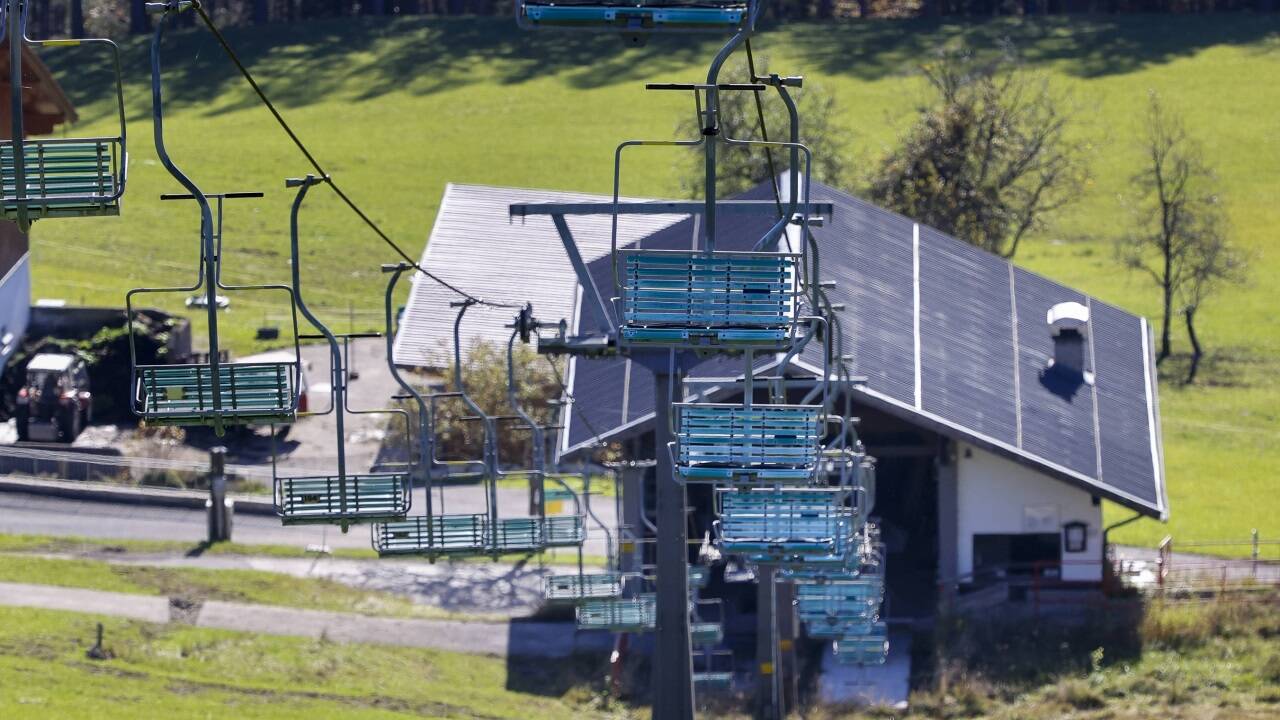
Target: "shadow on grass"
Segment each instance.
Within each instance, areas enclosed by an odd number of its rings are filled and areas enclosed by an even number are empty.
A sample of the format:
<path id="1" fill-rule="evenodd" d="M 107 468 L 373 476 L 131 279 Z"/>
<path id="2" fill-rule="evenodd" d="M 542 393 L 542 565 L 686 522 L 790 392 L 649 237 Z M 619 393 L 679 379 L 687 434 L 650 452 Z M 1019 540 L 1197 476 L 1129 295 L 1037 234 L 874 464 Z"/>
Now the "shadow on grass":
<path id="1" fill-rule="evenodd" d="M 519 30 L 509 18 L 414 17 L 395 19 L 354 18 L 226 29 L 228 40 L 274 101 L 289 108 L 337 97 L 356 103 L 394 92 L 426 95 L 473 84 L 515 85 L 546 76 L 565 75 L 570 86 L 583 89 L 655 79 L 689 81 L 688 68 L 707 63 L 723 39 L 717 36 L 654 36 L 644 48 L 628 48 L 616 34 Z M 796 71 L 811 70 L 872 80 L 913 71 L 939 45 L 962 40 L 977 50 L 997 48 L 1007 37 L 1031 64 L 1057 64 L 1080 78 L 1124 73 L 1190 56 L 1213 45 L 1253 45 L 1280 38 L 1280 16 L 1240 14 L 1205 16 L 1067 16 L 1031 19 L 1008 18 L 977 22 L 897 21 L 805 23 L 763 29 L 757 45 L 764 52 L 779 47 L 796 61 Z M 171 30 L 162 54 L 166 99 L 175 107 L 219 101 L 207 113 L 218 114 L 253 106 L 258 102 L 211 36 L 202 28 Z M 83 47 L 48 49 L 42 56 L 78 106 L 110 97 L 114 77 L 101 56 Z M 149 114 L 149 35 L 129 38 L 122 42 L 130 115 L 143 121 Z M 232 87 L 242 88 L 232 96 L 222 97 Z M 667 77 L 679 68 L 681 77 Z"/>
<path id="2" fill-rule="evenodd" d="M 1158 366 L 1160 385 L 1178 390 L 1193 390 L 1197 388 L 1245 388 L 1272 382 L 1275 371 L 1280 370 L 1280 365 L 1274 358 L 1245 347 L 1227 347 L 1219 349 L 1207 349 L 1201 359 L 1195 380 L 1191 383 L 1186 383 L 1192 357 L 1190 352 L 1174 352 Z"/>

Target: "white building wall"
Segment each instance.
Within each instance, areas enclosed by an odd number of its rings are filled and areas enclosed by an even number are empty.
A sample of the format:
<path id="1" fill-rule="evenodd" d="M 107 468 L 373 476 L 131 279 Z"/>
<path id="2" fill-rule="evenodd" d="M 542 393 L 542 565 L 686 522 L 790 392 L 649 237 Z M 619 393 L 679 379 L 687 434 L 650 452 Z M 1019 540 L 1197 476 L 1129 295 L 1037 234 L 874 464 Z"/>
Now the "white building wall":
<path id="1" fill-rule="evenodd" d="M 27 328 L 30 312 L 31 283 L 30 282 L 29 254 L 22 257 L 0 280 L 0 372 L 21 343 Z"/>
<path id="2" fill-rule="evenodd" d="M 1062 579 L 1072 581 L 1102 581 L 1102 525 L 1101 506 L 1094 504 L 1090 493 L 991 453 L 959 442 L 957 452 L 958 515 L 956 544 L 958 573 L 962 578 L 973 572 L 973 535 L 979 534 L 1057 533 L 1061 537 L 1064 524 L 1075 521 L 1086 523 L 1086 549 L 1080 553 L 1067 553 L 1063 543 Z"/>

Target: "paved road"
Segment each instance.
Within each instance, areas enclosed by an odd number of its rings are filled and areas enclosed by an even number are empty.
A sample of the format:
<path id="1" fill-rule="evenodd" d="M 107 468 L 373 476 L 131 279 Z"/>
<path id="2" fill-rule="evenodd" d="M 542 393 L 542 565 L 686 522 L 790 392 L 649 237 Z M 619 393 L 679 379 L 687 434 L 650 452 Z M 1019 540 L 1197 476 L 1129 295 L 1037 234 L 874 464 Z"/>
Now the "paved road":
<path id="1" fill-rule="evenodd" d="M 207 536 L 204 511 L 130 504 L 75 500 L 0 492 L 0 533 L 14 533 L 147 540 L 171 540 L 198 543 Z M 344 536 L 337 527 L 317 526 L 282 526 L 275 517 L 238 513 L 234 520 L 233 539 L 239 543 L 302 546 L 319 543 L 334 548 L 368 548 L 370 544 L 368 528 L 354 527 Z M 445 495 L 445 510 L 451 513 L 485 512 L 484 493 L 479 487 L 447 488 Z M 528 496 L 523 490 L 499 489 L 499 508 L 505 516 L 523 514 Z M 604 535 L 592 521 L 588 520 L 587 554 L 602 556 L 607 555 Z M 612 498 L 601 498 L 593 507 L 601 521 L 611 528 L 616 526 Z M 423 513 L 424 492 L 419 488 L 415 493 L 413 513 Z"/>
<path id="2" fill-rule="evenodd" d="M 168 540 L 197 543 L 206 538 L 206 515 L 200 510 L 72 500 L 11 493 L 0 493 L 0 532 L 117 539 Z M 368 531 L 356 528 L 344 536 L 337 529 L 312 526 L 282 527 L 275 517 L 237 514 L 233 534 L 235 540 L 242 543 L 302 546 L 316 542 L 343 548 L 369 548 Z"/>
<path id="3" fill-rule="evenodd" d="M 123 617 L 157 623 L 180 621 L 204 627 L 268 634 L 317 638 L 322 637 L 338 642 L 358 642 L 430 648 L 473 654 L 507 656 L 565 657 L 582 650 L 605 651 L 610 647 L 611 636 L 603 632 L 576 632 L 572 623 L 528 622 L 477 623 L 440 620 L 383 618 L 355 614 L 217 601 L 206 601 L 198 610 L 175 612 L 169 598 L 17 583 L 0 583 L 0 605 L 54 609 Z"/>

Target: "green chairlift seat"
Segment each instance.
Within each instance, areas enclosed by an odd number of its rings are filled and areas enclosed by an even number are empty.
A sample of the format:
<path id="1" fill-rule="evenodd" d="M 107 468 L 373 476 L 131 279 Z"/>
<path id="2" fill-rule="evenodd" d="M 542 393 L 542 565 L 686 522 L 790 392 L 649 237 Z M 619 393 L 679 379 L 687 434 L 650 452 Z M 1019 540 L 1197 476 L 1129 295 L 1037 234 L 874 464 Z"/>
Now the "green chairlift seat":
<path id="1" fill-rule="evenodd" d="M 887 659 L 889 646 L 887 626 L 883 623 L 874 623 L 836 640 L 834 651 L 839 662 L 843 664 L 858 665 L 882 665 Z"/>
<path id="2" fill-rule="evenodd" d="M 754 561 L 768 563 L 804 557 L 835 554 L 850 542 L 852 513 L 844 503 L 847 491 L 827 488 L 798 488 L 785 490 L 718 488 L 716 494 L 718 520 L 713 523 L 718 546 L 726 553 L 752 554 Z"/>
<path id="3" fill-rule="evenodd" d="M 690 626 L 690 631 L 692 644 L 699 646 L 711 646 L 718 645 L 723 639 L 723 625 L 719 622 L 692 622 Z"/>
<path id="4" fill-rule="evenodd" d="M 619 345 L 690 348 L 704 350 L 728 350 L 749 349 L 783 351 L 792 345 L 797 318 L 797 275 L 799 255 L 780 253 L 632 251 L 622 254 L 621 302 L 623 323 L 620 329 Z"/>
<path id="5" fill-rule="evenodd" d="M 656 595 L 648 592 L 629 598 L 589 599 L 578 605 L 576 612 L 576 621 L 578 629 L 603 629 L 618 632 L 641 632 L 654 630 L 656 623 Z"/>
<path id="6" fill-rule="evenodd" d="M 738 0 L 723 2 L 708 0 L 698 3 L 653 2 L 649 0 L 633 0 L 629 2 L 546 2 L 542 0 L 520 0 L 517 10 L 517 16 L 520 26 L 531 29 L 548 27 L 616 30 L 626 32 L 691 31 L 731 31 L 740 28 L 749 18 L 748 3 Z"/>
<path id="7" fill-rule="evenodd" d="M 6 220 L 19 221 L 19 205 L 25 205 L 28 220 L 59 217 L 107 216 L 119 214 L 124 179 L 117 174 L 117 167 L 123 163 L 120 138 L 100 138 L 27 140 L 22 143 L 24 177 L 22 203 L 18 199 L 14 160 L 14 146 L 12 141 L 0 141 L 0 184 L 3 194 L 3 213 Z"/>
<path id="8" fill-rule="evenodd" d="M 588 599 L 604 599 L 621 597 L 623 589 L 623 576 L 618 573 L 598 573 L 596 574 L 574 574 L 550 576 L 543 579 L 544 597 L 548 602 L 576 602 Z"/>
<path id="9" fill-rule="evenodd" d="M 816 622 L 836 620 L 845 621 L 865 621 L 875 617 L 883 600 L 883 584 L 865 580 L 860 582 L 832 583 L 822 584 L 796 583 L 796 615 L 804 622 Z"/>
<path id="10" fill-rule="evenodd" d="M 409 508 L 409 476 L 404 473 L 370 473 L 366 474 L 347 474 L 345 481 L 337 476 L 281 477 L 276 480 L 276 507 L 284 525 L 310 524 L 339 522 L 346 524 L 403 520 Z"/>
<path id="11" fill-rule="evenodd" d="M 696 589 L 704 589 L 709 582 L 710 576 L 710 568 L 700 565 L 688 565 L 688 585 L 691 590 Z"/>
<path id="12" fill-rule="evenodd" d="M 811 481 L 821 453 L 819 419 L 821 407 L 816 405 L 743 405 L 702 403 L 680 403 L 675 405 L 677 416 L 677 455 L 675 460 L 679 473 L 687 482 L 801 484 Z"/>
<path id="13" fill-rule="evenodd" d="M 374 525 L 373 546 L 380 556 L 399 555 L 494 555 L 506 553 L 536 552 L 548 547 L 566 547 L 580 544 L 586 535 L 583 518 L 577 515 L 555 516 L 545 518 L 529 517 L 499 518 L 495 530 L 487 514 L 447 514 L 407 518 L 403 521 Z"/>
<path id="14" fill-rule="evenodd" d="M 290 423 L 296 419 L 298 399 L 297 362 L 268 362 L 264 363 L 221 363 L 217 370 L 218 389 L 215 394 L 213 386 L 214 371 L 209 363 L 173 365 L 144 365 L 136 367 L 133 400 L 135 412 L 149 425 L 175 425 L 180 426 Z"/>
<path id="15" fill-rule="evenodd" d="M 734 666 L 732 650 L 712 650 L 705 648 L 700 650 L 695 650 L 692 655 L 692 680 L 697 687 L 709 690 L 726 691 L 732 689 L 734 678 Z"/>

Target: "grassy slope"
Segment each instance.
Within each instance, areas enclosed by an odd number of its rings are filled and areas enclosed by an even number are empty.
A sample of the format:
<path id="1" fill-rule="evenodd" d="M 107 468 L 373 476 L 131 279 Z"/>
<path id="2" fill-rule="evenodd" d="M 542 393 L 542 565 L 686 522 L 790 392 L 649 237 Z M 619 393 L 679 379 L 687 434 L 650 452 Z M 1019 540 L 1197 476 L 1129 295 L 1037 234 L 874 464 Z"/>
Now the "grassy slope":
<path id="1" fill-rule="evenodd" d="M 1280 465 L 1280 387 L 1273 380 L 1280 367 L 1280 331 L 1269 309 L 1280 268 L 1272 229 L 1280 224 L 1280 149 L 1274 136 L 1277 98 L 1259 80 L 1280 74 L 1280 19 L 1238 15 L 1197 17 L 1057 18 L 1040 22 L 995 21 L 973 25 L 900 22 L 818 26 L 796 25 L 764 33 L 755 44 L 775 69 L 801 72 L 837 93 L 847 113 L 849 153 L 865 161 L 877 157 L 903 129 L 924 90 L 910 70 L 931 45 L 963 36 L 980 48 L 1010 36 L 1036 67 L 1073 92 L 1082 109 L 1077 130 L 1093 143 L 1094 184 L 1050 232 L 1024 245 L 1019 263 L 1149 317 L 1158 310 L 1155 290 L 1111 261 L 1110 243 L 1130 222 L 1122 197 L 1138 165 L 1137 122 L 1148 89 L 1157 89 L 1184 114 L 1217 168 L 1237 239 L 1256 253 L 1251 286 L 1225 294 L 1202 312 L 1202 337 L 1212 353 L 1201 386 L 1189 389 L 1166 377 L 1161 396 L 1172 520 L 1168 528 L 1145 520 L 1115 534 L 1119 541 L 1153 543 L 1167 531 L 1184 538 L 1244 537 L 1251 526 L 1277 532 L 1269 471 Z M 668 93 L 641 94 L 643 80 L 694 80 L 713 48 L 711 43 L 656 38 L 647 48 L 627 50 L 607 35 L 520 34 L 505 20 L 410 20 L 384 22 L 349 21 L 236 31 L 230 37 L 298 130 L 345 186 L 413 255 L 420 251 L 446 181 L 601 191 L 609 189 L 611 149 L 620 138 L 669 136 L 688 100 Z M 172 154 L 209 190 L 266 189 L 265 201 L 238 201 L 227 216 L 228 280 L 284 280 L 287 275 L 287 205 L 280 179 L 308 170 L 204 34 L 181 32 L 165 46 Z M 145 45 L 136 39 L 126 44 L 134 164 L 124 218 L 40 223 L 34 234 L 36 295 L 115 305 L 129 286 L 183 281 L 192 273 L 197 225 L 193 207 L 154 200 L 176 186 L 158 167 L 148 134 Z M 324 316 L 345 329 L 348 304 L 356 309 L 356 326 L 378 325 L 379 264 L 394 257 L 320 188 L 304 213 L 304 285 Z M 82 111 L 84 131 L 109 131 L 110 107 L 103 99 L 104 77 L 72 50 L 46 55 Z M 670 153 L 656 149 L 629 159 L 623 192 L 673 196 L 679 187 Z M 252 349 L 252 330 L 266 318 L 278 324 L 282 306 L 244 296 L 227 315 L 227 336 L 243 353 Z M 1111 507 L 1108 521 L 1128 515 Z"/>
<path id="2" fill-rule="evenodd" d="M 294 718 L 400 718 L 404 717 L 523 718 L 604 717 L 561 699 L 562 690 L 550 685 L 540 693 L 508 680 L 508 669 L 503 660 L 435 651 L 260 636 L 171 625 L 157 626 L 104 617 L 106 645 L 115 659 L 97 662 L 84 658 L 94 633 L 95 616 L 0 607 L 0 717 L 138 719 L 181 717 Z"/>
<path id="3" fill-rule="evenodd" d="M 134 594 L 179 597 L 192 602 L 214 600 L 283 606 L 381 616 L 442 619 L 483 620 L 489 618 L 452 613 L 428 606 L 417 605 L 405 598 L 388 592 L 361 590 L 332 580 L 296 577 L 268 571 L 112 564 L 98 560 L 53 558 L 16 554 L 0 553 L 0 581 L 40 584 Z"/>

